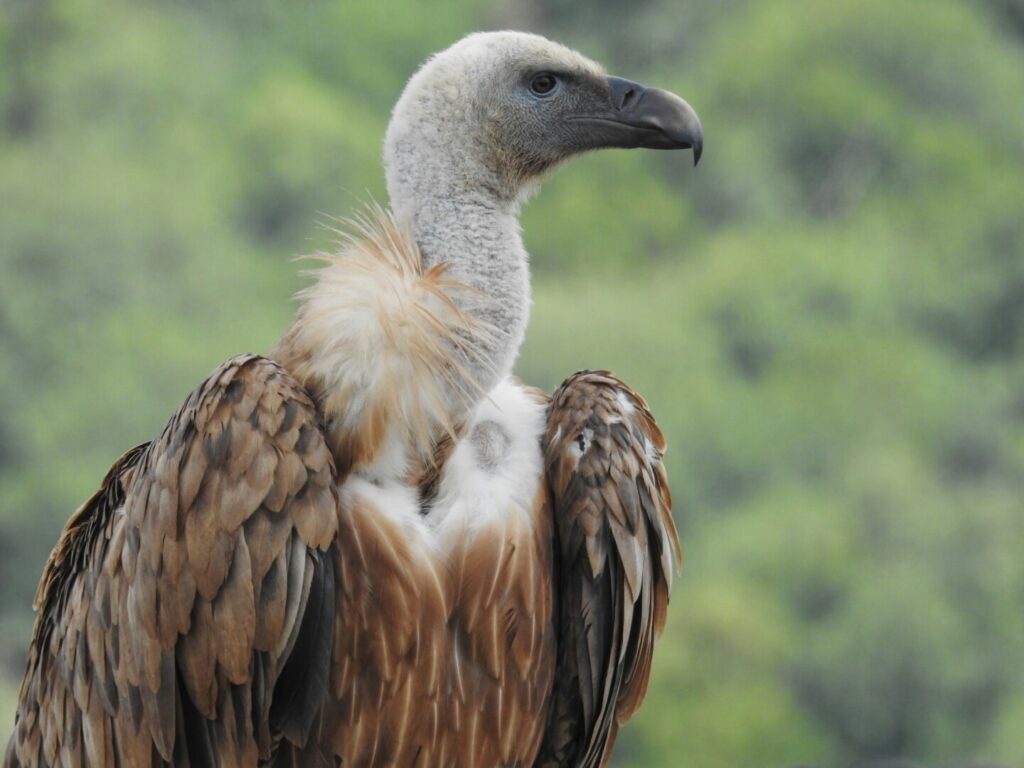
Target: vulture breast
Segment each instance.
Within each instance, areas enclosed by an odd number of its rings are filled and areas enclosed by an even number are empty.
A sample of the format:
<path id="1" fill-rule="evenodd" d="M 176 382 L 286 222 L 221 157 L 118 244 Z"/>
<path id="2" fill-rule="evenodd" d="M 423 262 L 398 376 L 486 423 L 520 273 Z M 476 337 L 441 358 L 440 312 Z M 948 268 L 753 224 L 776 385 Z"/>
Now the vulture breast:
<path id="1" fill-rule="evenodd" d="M 336 562 L 340 565 L 335 631 L 334 666 L 324 722 L 332 724 L 322 735 L 322 751 L 342 756 L 346 765 L 510 765 L 531 763 L 538 750 L 545 719 L 536 716 L 544 710 L 552 681 L 555 650 L 551 581 L 553 536 L 540 448 L 545 422 L 546 397 L 506 380 L 480 405 L 447 459 L 433 499 L 423 509 L 417 488 L 355 474 L 342 483 Z"/>

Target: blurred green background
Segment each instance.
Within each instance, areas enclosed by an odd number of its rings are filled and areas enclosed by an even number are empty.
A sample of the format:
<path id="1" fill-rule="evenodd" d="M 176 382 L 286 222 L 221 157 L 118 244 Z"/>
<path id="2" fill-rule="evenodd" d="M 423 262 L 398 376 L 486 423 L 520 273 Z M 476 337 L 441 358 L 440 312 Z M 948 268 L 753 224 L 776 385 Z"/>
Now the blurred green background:
<path id="1" fill-rule="evenodd" d="M 390 107 L 418 62 L 470 30 L 507 27 L 540 31 L 603 61 L 610 71 L 684 94 L 704 119 L 707 152 L 696 171 L 682 154 L 609 152 L 578 160 L 558 175 L 526 210 L 523 227 L 534 265 L 536 302 L 519 374 L 549 389 L 578 367 L 610 367 L 647 396 L 668 437 L 670 476 L 686 556 L 646 704 L 618 741 L 615 766 L 685 767 L 835 765 L 887 757 L 938 765 L 1024 764 L 1024 25 L 1024 0 L 639 0 L 443 0 L 439 2 L 0 0 L 0 724 L 6 740 L 31 625 L 30 599 L 46 556 L 67 517 L 123 450 L 152 436 L 201 377 L 234 352 L 267 350 L 288 322 L 301 279 L 289 257 L 323 247 L 331 238 L 318 224 L 384 192 L 378 155 Z"/>

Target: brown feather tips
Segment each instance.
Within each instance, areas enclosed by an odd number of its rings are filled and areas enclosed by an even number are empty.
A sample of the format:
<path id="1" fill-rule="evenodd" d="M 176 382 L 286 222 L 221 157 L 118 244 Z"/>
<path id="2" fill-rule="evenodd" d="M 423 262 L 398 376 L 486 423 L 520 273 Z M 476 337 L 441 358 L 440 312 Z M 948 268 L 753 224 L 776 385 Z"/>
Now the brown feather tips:
<path id="1" fill-rule="evenodd" d="M 127 453 L 111 470 L 99 491 L 72 516 L 47 568 L 39 592 L 40 610 L 19 702 L 13 755 L 23 765 L 253 765 L 269 758 L 282 739 L 305 743 L 328 682 L 335 575 L 328 549 L 336 537 L 338 514 L 333 465 L 312 400 L 278 365 L 264 358 L 244 354 L 225 363 L 194 391 L 154 442 Z M 296 653 L 303 663 L 289 663 Z"/>
<path id="2" fill-rule="evenodd" d="M 548 416 L 545 456 L 558 533 L 558 591 L 561 599 L 557 681 L 549 713 L 548 729 L 538 765 L 603 766 L 609 758 L 617 730 L 638 708 L 646 692 L 654 643 L 664 625 L 674 562 L 680 561 L 680 550 L 662 458 L 665 442 L 644 400 L 610 373 L 584 371 L 569 378 L 553 396 Z"/>

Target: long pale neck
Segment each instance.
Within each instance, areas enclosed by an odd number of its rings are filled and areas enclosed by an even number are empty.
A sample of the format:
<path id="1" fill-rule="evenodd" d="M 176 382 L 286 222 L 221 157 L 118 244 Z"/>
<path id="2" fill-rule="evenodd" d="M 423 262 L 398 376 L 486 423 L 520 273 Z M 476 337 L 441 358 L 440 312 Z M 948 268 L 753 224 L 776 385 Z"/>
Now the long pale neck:
<path id="1" fill-rule="evenodd" d="M 360 470 L 377 477 L 406 477 L 432 465 L 439 439 L 456 434 L 471 412 L 511 369 L 525 332 L 530 297 L 527 259 L 512 209 L 444 195 L 412 208 L 398 207 L 395 220 L 385 214 L 369 219 L 355 240 L 318 272 L 318 280 L 306 290 L 296 318 L 271 355 L 315 397 L 325 417 L 327 436 L 339 471 Z M 461 312 L 451 312 L 453 302 Z"/>
<path id="2" fill-rule="evenodd" d="M 522 242 L 518 218 L 518 201 L 499 198 L 493 191 L 457 189 L 445 185 L 443 179 L 431 189 L 420 188 L 411 196 L 409 188 L 392 189 L 392 207 L 397 217 L 408 225 L 428 267 L 444 263 L 447 269 L 446 274 L 469 288 L 454 293 L 452 297 L 461 310 L 481 323 L 485 332 L 471 339 L 475 352 L 467 361 L 472 377 L 485 393 L 510 372 L 525 335 L 530 303 L 530 285 L 528 257 Z"/>

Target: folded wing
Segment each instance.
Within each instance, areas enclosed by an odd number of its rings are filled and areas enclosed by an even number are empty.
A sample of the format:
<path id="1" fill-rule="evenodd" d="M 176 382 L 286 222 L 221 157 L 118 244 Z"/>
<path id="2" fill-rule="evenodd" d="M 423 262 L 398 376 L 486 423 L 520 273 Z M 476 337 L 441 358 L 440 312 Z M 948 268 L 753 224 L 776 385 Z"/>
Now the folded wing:
<path id="1" fill-rule="evenodd" d="M 671 501 L 662 459 L 664 440 L 643 399 L 610 373 L 584 371 L 569 378 L 555 394 L 550 407 L 545 442 L 548 481 L 552 494 L 558 537 L 559 648 L 554 691 L 539 766 L 603 766 L 608 759 L 619 727 L 634 713 L 646 693 L 654 642 L 664 625 L 674 562 L 680 559 L 679 541 L 671 514 Z"/>
<path id="2" fill-rule="evenodd" d="M 127 453 L 112 467 L 99 491 L 72 516 L 46 567 L 36 600 L 38 615 L 20 696 L 16 728 L 7 756 L 7 765 L 240 765 L 271 757 L 280 740 L 305 743 L 326 685 L 333 628 L 335 569 L 327 550 L 337 531 L 337 503 L 332 462 L 310 397 L 273 362 L 256 356 L 239 356 L 225 363 L 194 392 L 156 440 Z"/>

